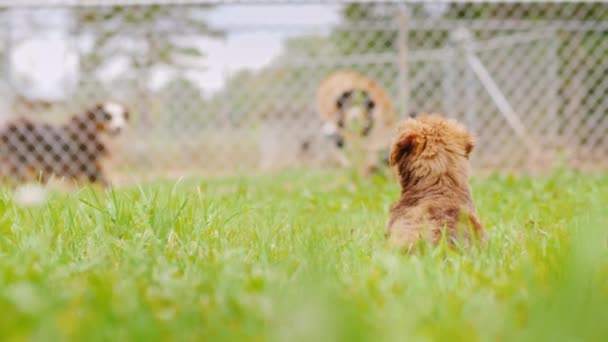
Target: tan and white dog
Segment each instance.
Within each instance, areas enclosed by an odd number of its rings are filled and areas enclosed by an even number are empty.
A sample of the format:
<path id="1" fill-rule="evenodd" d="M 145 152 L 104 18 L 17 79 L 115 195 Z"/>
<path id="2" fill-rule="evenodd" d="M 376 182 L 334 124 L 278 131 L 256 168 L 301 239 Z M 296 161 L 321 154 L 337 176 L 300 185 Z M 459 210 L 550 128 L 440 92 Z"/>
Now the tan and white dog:
<path id="1" fill-rule="evenodd" d="M 340 151 L 338 159 L 343 160 L 343 166 L 350 166 L 353 162 L 363 169 L 364 173 L 371 173 L 377 171 L 382 163 L 388 164 L 388 151 L 393 128 L 397 118 L 391 98 L 385 89 L 377 82 L 357 72 L 348 70 L 340 70 L 330 74 L 320 83 L 317 93 L 316 101 L 317 109 L 324 123 L 322 130 L 324 134 L 332 140 Z M 348 153 L 344 152 L 348 149 Z"/>

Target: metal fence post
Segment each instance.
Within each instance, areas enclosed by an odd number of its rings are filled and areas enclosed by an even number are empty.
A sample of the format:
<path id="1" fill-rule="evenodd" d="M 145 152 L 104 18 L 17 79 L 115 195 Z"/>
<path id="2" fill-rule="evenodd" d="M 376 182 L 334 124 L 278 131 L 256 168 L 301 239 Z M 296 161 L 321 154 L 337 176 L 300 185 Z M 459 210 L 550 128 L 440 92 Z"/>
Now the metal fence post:
<path id="1" fill-rule="evenodd" d="M 399 3 L 399 23 L 398 40 L 399 42 L 398 47 L 399 51 L 398 56 L 399 84 L 399 99 L 401 110 L 400 117 L 404 117 L 408 115 L 409 111 L 409 103 L 410 92 L 408 79 L 409 75 L 408 74 L 409 70 L 408 65 L 408 37 L 409 33 L 408 22 L 408 9 L 405 3 Z"/>
<path id="2" fill-rule="evenodd" d="M 547 94 L 550 98 L 547 108 L 547 114 L 550 124 L 548 125 L 546 134 L 550 136 L 551 139 L 555 139 L 559 132 L 561 122 L 561 118 L 559 114 L 559 109 L 560 105 L 559 100 L 559 88 L 562 81 L 559 72 L 559 43 L 558 36 L 555 35 L 550 38 L 546 53 L 547 61 L 549 65 L 548 70 L 549 83 L 547 86 Z"/>
<path id="3" fill-rule="evenodd" d="M 458 62 L 462 61 L 462 73 L 463 73 L 460 84 L 464 93 L 464 99 L 459 102 L 463 104 L 464 119 L 468 127 L 475 132 L 477 131 L 478 122 L 477 103 L 477 91 L 475 86 L 476 80 L 472 70 L 466 64 L 467 57 L 473 53 L 472 42 L 473 44 L 473 39 L 472 35 L 468 30 L 462 29 L 457 29 L 451 33 L 450 38 L 455 50 L 458 52 Z M 449 71 L 453 78 L 453 71 Z M 451 69 L 448 65 L 446 69 Z M 451 54 L 454 55 L 453 51 Z"/>
<path id="4" fill-rule="evenodd" d="M 455 51 L 456 47 L 454 43 L 449 41 L 448 47 L 445 54 L 442 58 L 442 66 L 443 70 L 441 80 L 443 96 L 442 97 L 443 112 L 450 117 L 456 117 L 459 111 L 458 108 L 458 97 L 455 86 L 459 67 L 461 64 L 460 59 L 456 57 Z"/>

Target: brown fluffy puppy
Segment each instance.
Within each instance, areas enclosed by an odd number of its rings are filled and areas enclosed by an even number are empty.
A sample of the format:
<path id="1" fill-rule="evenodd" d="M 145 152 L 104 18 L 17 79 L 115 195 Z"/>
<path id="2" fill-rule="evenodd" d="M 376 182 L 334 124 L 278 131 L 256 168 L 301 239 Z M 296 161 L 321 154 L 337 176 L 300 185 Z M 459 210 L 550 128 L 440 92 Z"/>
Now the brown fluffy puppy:
<path id="1" fill-rule="evenodd" d="M 485 232 L 476 215 L 469 182 L 470 170 L 469 156 L 474 146 L 473 138 L 463 126 L 454 120 L 446 119 L 436 114 L 424 114 L 415 119 L 406 119 L 399 125 L 396 138 L 391 146 L 390 164 L 395 167 L 401 186 L 400 199 L 391 206 L 388 224 L 388 237 L 390 242 L 402 247 L 410 248 L 421 239 L 437 243 L 444 233 L 447 237 L 449 242 L 453 243 L 462 238 L 466 241 L 470 241 L 470 231 L 481 239 L 485 239 Z"/>

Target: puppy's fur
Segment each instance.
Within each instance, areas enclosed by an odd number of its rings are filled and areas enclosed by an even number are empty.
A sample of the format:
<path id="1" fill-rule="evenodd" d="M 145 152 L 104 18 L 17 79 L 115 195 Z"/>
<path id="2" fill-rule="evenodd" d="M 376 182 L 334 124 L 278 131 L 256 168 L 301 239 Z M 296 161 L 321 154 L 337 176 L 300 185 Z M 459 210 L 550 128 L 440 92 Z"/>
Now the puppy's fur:
<path id="1" fill-rule="evenodd" d="M 28 119 L 22 118 L 9 122 L 0 129 L 0 178 L 14 183 L 24 183 L 30 181 L 38 181 L 45 183 L 53 176 L 80 181 L 100 182 L 103 186 L 110 186 L 102 170 L 101 161 L 108 153 L 102 134 L 117 135 L 128 122 L 128 111 L 124 106 L 111 102 L 106 102 L 95 106 L 75 115 L 63 125 L 57 126 L 46 123 L 34 122 Z"/>
<path id="2" fill-rule="evenodd" d="M 470 241 L 470 231 L 480 239 L 485 239 L 485 231 L 477 217 L 469 183 L 470 169 L 469 156 L 474 147 L 473 138 L 465 128 L 456 121 L 446 119 L 436 114 L 423 114 L 414 119 L 407 119 L 399 125 L 396 138 L 391 146 L 390 157 L 390 164 L 395 167 L 401 186 L 400 199 L 391 206 L 388 224 L 388 237 L 390 242 L 402 247 L 410 248 L 421 239 L 437 243 L 444 233 L 447 237 L 449 242 L 453 243 L 461 239 Z"/>

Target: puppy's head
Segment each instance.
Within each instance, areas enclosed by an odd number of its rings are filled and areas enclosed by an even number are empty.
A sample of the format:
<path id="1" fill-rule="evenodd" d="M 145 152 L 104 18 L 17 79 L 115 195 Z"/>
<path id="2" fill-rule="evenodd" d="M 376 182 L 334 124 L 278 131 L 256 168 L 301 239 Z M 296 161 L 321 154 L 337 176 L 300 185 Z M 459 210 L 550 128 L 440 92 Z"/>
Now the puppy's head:
<path id="1" fill-rule="evenodd" d="M 389 159 L 390 165 L 395 166 L 404 186 L 411 181 L 417 182 L 424 177 L 432 179 L 443 175 L 468 177 L 469 158 L 474 146 L 473 138 L 466 128 L 454 120 L 447 119 L 435 114 L 421 114 L 413 118 L 409 118 L 403 121 L 398 127 L 396 138 L 392 144 Z"/>
<path id="2" fill-rule="evenodd" d="M 128 123 L 129 119 L 129 111 L 124 105 L 114 102 L 104 102 L 97 105 L 88 112 L 96 124 L 98 129 L 111 135 L 118 135 Z"/>

